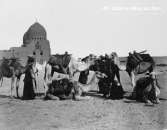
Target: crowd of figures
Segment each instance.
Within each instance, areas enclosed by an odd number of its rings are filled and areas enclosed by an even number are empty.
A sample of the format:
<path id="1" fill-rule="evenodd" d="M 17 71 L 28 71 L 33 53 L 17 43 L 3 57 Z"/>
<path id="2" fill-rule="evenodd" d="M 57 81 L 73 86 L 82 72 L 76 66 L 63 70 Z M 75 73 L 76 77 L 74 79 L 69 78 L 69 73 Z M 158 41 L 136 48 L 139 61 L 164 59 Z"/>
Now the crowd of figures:
<path id="1" fill-rule="evenodd" d="M 104 98 L 119 99 L 124 97 L 124 93 L 123 87 L 120 79 L 120 71 L 127 71 L 130 77 L 132 82 L 133 92 L 131 96 L 132 99 L 143 101 L 150 104 L 159 103 L 158 95 L 161 94 L 157 84 L 156 75 L 154 71 L 155 63 L 153 59 L 149 54 L 145 54 L 144 52 L 138 53 L 134 51 L 133 53 L 129 53 L 126 64 L 126 70 L 122 70 L 120 67 L 120 62 L 117 54 L 114 52 L 109 55 L 105 54 L 98 57 L 92 54 L 82 59 L 77 60 L 73 58 L 71 54 L 66 53 L 61 55 L 57 54 L 55 55 L 51 55 L 48 61 L 45 66 L 45 72 L 43 80 L 45 92 L 44 93 L 44 99 L 68 99 L 81 100 L 87 97 L 83 96 L 89 91 L 93 83 L 97 83 L 99 88 L 98 93 L 102 94 Z M 15 81 L 16 79 L 16 86 L 17 98 L 18 96 L 18 90 L 20 78 L 22 74 L 25 74 L 24 83 L 23 95 L 22 99 L 26 100 L 29 99 L 34 99 L 36 94 L 35 90 L 37 86 L 36 82 L 36 78 L 38 73 L 38 69 L 36 66 L 35 58 L 32 56 L 28 56 L 27 64 L 24 68 L 19 62 L 19 59 L 15 58 L 5 59 L 5 58 L 0 61 L 0 79 L 3 83 L 3 77 L 12 78 L 11 87 L 11 97 Z M 140 74 L 142 73 L 146 73 L 146 75 L 137 81 L 134 80 L 136 74 Z M 92 71 L 93 73 L 92 79 L 88 82 L 88 76 Z M 80 73 L 78 80 L 74 78 L 76 73 Z M 55 72 L 59 74 L 59 76 L 54 76 Z"/>

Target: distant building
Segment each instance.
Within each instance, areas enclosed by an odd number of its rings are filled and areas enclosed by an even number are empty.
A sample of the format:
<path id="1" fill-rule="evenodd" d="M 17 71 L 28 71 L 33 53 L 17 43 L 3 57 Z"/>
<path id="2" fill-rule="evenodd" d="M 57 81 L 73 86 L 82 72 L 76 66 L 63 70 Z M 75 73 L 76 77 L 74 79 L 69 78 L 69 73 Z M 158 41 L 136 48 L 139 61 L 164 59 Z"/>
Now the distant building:
<path id="1" fill-rule="evenodd" d="M 34 55 L 34 58 L 35 56 L 37 62 L 42 63 L 45 61 L 47 61 L 51 53 L 50 46 L 50 44 L 48 40 L 47 39 L 47 34 L 45 29 L 42 25 L 37 22 L 34 23 L 34 24 L 29 27 L 29 28 L 25 33 L 23 37 L 23 45 L 22 43 L 21 47 L 12 47 L 8 50 L 0 50 L 0 59 L 2 59 L 4 57 L 8 58 L 12 57 L 16 57 L 21 59 L 22 63 L 25 64 L 28 55 Z"/>

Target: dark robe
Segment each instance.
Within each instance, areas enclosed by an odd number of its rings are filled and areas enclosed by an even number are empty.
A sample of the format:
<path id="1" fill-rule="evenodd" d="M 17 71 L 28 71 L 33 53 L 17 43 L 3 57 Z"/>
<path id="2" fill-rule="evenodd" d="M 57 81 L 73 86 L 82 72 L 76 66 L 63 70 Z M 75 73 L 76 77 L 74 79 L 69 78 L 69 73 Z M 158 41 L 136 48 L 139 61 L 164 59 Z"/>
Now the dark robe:
<path id="1" fill-rule="evenodd" d="M 34 85 L 35 81 L 35 73 L 33 71 L 32 65 L 28 65 L 28 66 L 25 72 L 24 85 L 23 95 L 23 99 L 28 100 L 34 99 L 35 97 L 35 93 L 34 89 L 35 85 L 34 87 L 35 83 Z"/>
<path id="2" fill-rule="evenodd" d="M 89 70 L 87 70 L 80 72 L 79 81 L 79 82 L 83 84 L 87 84 L 88 77 L 89 73 Z"/>

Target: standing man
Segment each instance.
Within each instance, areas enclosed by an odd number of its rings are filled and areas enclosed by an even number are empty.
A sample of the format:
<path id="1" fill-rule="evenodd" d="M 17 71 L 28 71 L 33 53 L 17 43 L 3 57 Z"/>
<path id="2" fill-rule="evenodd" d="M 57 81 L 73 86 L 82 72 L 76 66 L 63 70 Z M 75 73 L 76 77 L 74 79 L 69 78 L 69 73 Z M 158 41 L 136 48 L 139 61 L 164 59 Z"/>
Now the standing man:
<path id="1" fill-rule="evenodd" d="M 111 65 L 110 66 L 112 67 L 110 67 L 113 72 L 116 76 L 118 83 L 119 87 L 121 85 L 120 76 L 119 70 L 120 71 L 121 70 L 120 67 L 120 63 L 119 58 L 116 52 L 112 52 L 110 56 L 111 61 Z"/>
<path id="2" fill-rule="evenodd" d="M 35 98 L 36 81 L 36 75 L 35 77 L 34 67 L 33 69 L 35 62 L 35 58 L 32 56 L 28 56 L 28 59 L 26 68 L 25 73 L 24 84 L 23 95 L 23 99 L 26 100 L 30 100 Z"/>

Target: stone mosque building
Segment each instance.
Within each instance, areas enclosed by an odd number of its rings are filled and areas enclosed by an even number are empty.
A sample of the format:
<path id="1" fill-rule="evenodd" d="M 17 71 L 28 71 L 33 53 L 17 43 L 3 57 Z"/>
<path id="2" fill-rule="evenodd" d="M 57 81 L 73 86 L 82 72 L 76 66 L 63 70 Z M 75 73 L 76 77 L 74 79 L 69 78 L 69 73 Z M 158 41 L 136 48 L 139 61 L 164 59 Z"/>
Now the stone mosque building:
<path id="1" fill-rule="evenodd" d="M 1 50 L 0 53 L 0 59 L 4 58 L 3 57 L 7 58 L 14 57 L 20 58 L 22 63 L 25 64 L 27 60 L 27 56 L 30 55 L 32 55 L 37 59 L 35 60 L 41 64 L 45 61 L 47 61 L 51 53 L 50 46 L 50 44 L 48 40 L 47 39 L 47 33 L 45 29 L 42 25 L 37 22 L 34 23 L 34 24 L 29 27 L 29 28 L 25 33 L 23 37 L 23 45 L 22 43 L 21 47 L 12 47 L 8 50 Z"/>

